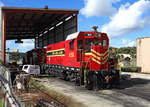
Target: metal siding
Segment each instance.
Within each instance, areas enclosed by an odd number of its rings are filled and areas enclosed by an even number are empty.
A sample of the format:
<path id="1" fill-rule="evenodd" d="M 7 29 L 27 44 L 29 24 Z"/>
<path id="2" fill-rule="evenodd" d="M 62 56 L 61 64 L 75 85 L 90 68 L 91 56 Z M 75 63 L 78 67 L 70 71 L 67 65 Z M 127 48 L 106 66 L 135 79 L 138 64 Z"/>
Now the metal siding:
<path id="1" fill-rule="evenodd" d="M 66 39 L 68 35 L 76 32 L 76 21 L 74 17 L 73 18 L 69 20 L 66 22 L 65 21 L 64 29 L 65 33 L 64 31 L 64 39 Z"/>
<path id="2" fill-rule="evenodd" d="M 72 17 L 72 18 L 68 20 L 63 22 L 63 23 L 58 26 L 57 26 L 53 29 L 46 33 L 47 34 L 42 35 L 44 40 L 42 41 L 44 41 L 43 46 L 43 47 L 48 45 L 49 44 L 58 43 L 56 42 L 64 41 L 67 37 L 68 35 L 73 33 L 76 32 L 76 21 L 75 17 Z M 42 42 L 41 38 L 42 40 L 41 36 L 40 38 L 37 39 L 40 39 L 38 45 L 39 43 L 39 47 L 42 47 L 42 43 L 40 42 Z M 63 36 L 64 34 L 64 38 Z M 55 39 L 54 37 L 55 35 Z"/>

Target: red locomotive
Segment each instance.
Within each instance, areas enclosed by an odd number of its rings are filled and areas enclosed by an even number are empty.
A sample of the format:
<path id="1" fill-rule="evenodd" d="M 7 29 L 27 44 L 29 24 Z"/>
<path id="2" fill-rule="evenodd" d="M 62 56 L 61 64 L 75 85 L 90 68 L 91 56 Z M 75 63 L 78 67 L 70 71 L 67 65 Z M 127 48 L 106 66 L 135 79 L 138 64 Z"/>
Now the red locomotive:
<path id="1" fill-rule="evenodd" d="M 49 72 L 51 74 L 49 75 L 59 76 L 66 80 L 75 81 L 75 82 L 80 84 L 81 85 L 85 83 L 88 89 L 98 89 L 102 88 L 106 86 L 112 86 L 110 85 L 119 83 L 119 71 L 115 69 L 114 64 L 115 66 L 113 59 L 109 57 L 109 40 L 107 35 L 108 34 L 95 31 L 92 31 L 88 32 L 77 32 L 68 36 L 65 41 L 62 41 L 58 43 L 52 44 L 47 46 L 46 51 L 47 54 L 46 59 L 46 66 L 45 70 Z"/>

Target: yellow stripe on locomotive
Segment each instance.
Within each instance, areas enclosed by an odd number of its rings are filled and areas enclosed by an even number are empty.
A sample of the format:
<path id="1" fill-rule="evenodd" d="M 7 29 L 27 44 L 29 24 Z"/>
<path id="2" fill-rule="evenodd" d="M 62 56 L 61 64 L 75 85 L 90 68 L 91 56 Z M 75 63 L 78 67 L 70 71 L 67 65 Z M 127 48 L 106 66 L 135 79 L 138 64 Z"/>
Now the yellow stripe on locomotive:
<path id="1" fill-rule="evenodd" d="M 65 56 L 65 49 L 63 48 L 64 49 L 60 49 L 49 51 L 47 51 L 47 57 L 51 57 L 60 56 Z"/>

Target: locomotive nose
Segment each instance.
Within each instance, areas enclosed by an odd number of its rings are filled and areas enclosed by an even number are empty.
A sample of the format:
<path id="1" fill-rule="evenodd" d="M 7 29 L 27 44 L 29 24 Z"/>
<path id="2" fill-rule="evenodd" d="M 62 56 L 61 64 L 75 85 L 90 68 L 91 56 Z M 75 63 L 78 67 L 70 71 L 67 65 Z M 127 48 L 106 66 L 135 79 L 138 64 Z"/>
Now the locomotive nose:
<path id="1" fill-rule="evenodd" d="M 98 70 L 107 69 L 107 65 L 109 54 L 108 53 L 108 49 L 105 49 L 101 47 L 100 49 L 100 46 L 92 46 L 91 49 L 92 56 L 91 69 L 94 70 Z"/>

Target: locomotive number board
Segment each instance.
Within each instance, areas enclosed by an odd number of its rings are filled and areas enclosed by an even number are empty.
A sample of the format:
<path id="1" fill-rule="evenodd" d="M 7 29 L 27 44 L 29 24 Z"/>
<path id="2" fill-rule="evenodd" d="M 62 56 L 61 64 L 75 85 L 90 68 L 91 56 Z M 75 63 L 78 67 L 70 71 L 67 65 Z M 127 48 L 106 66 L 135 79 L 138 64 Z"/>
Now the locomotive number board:
<path id="1" fill-rule="evenodd" d="M 48 51 L 47 54 L 48 57 L 59 56 L 65 56 L 65 49 L 60 49 L 56 50 Z"/>

